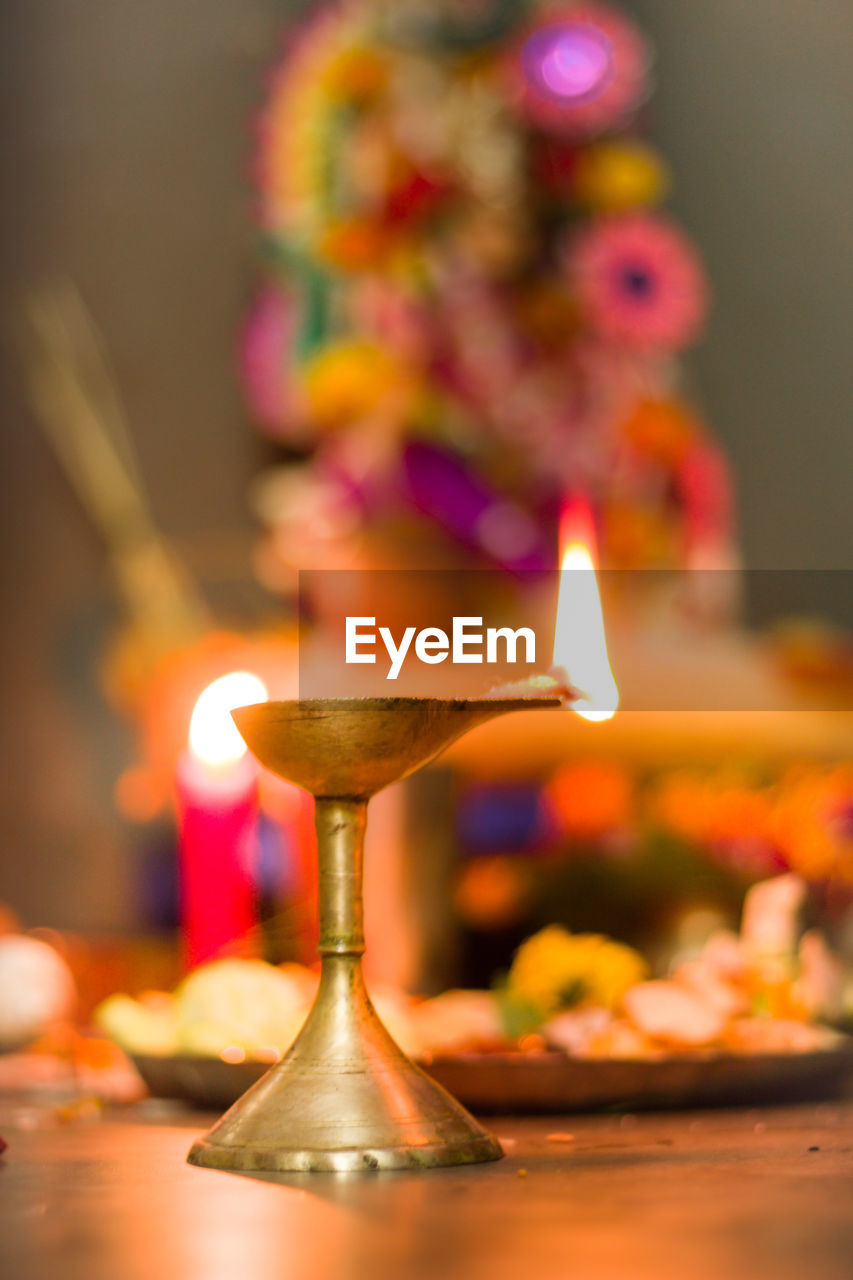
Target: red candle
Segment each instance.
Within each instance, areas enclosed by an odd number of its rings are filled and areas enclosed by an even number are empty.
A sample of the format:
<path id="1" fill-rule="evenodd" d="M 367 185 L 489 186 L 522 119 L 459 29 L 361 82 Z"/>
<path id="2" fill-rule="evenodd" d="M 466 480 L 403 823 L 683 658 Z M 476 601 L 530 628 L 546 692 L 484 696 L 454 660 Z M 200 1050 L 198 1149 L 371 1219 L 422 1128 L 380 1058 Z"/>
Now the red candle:
<path id="1" fill-rule="evenodd" d="M 191 720 L 188 749 L 178 761 L 176 780 L 179 804 L 180 834 L 180 894 L 184 965 L 188 969 L 227 951 L 250 931 L 255 922 L 251 853 L 257 812 L 257 768 L 230 718 L 230 709 L 266 699 L 266 690 L 258 677 L 237 671 L 215 681 L 200 695 Z"/>

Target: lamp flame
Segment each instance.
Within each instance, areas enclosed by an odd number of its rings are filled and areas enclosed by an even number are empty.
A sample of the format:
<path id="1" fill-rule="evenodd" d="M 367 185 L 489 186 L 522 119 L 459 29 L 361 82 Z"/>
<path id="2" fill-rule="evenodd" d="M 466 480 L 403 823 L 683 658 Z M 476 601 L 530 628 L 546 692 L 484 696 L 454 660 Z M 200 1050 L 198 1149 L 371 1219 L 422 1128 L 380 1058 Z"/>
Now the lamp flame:
<path id="1" fill-rule="evenodd" d="M 570 683 L 582 693 L 572 706 L 578 714 L 589 721 L 605 721 L 613 716 L 619 704 L 619 693 L 609 662 L 595 562 L 595 536 L 592 516 L 587 503 L 573 502 L 564 510 L 560 531 L 562 554 L 554 644 L 554 667 L 565 671 Z"/>
<path id="2" fill-rule="evenodd" d="M 196 702 L 189 726 L 189 744 L 192 754 L 211 766 L 226 766 L 240 760 L 245 754 L 247 749 L 229 713 L 235 708 L 265 701 L 268 696 L 267 688 L 259 677 L 249 672 L 237 671 L 220 677 L 207 686 Z"/>

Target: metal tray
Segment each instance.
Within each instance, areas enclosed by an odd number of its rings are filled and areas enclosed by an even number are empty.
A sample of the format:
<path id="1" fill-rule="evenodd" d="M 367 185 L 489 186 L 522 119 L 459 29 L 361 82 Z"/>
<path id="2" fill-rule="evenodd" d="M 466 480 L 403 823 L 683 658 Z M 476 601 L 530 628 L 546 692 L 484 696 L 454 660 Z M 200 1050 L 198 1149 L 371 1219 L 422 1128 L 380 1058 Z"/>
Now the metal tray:
<path id="1" fill-rule="evenodd" d="M 535 1053 L 462 1053 L 436 1058 L 423 1067 L 462 1103 L 477 1110 L 508 1113 L 565 1112 L 611 1108 L 634 1109 L 687 1108 L 721 1105 L 751 1105 L 774 1102 L 817 1100 L 839 1096 L 853 1077 L 853 1040 L 844 1040 L 835 1046 L 806 1053 L 742 1054 L 711 1052 L 654 1059 L 575 1059 L 558 1050 Z M 180 1099 L 207 1108 L 225 1109 L 269 1070 L 269 1064 L 248 1060 L 232 1064 L 216 1058 L 187 1055 L 170 1056 L 132 1055 L 132 1059 L 150 1093 L 160 1098 Z"/>

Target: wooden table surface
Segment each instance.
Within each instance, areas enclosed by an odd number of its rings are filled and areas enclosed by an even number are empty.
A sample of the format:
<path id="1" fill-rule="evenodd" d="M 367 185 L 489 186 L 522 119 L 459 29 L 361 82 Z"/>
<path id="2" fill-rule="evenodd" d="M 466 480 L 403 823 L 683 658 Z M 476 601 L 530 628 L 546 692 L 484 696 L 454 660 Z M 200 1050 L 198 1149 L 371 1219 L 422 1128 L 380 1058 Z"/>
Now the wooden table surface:
<path id="1" fill-rule="evenodd" d="M 507 1149 L 507 1159 L 495 1164 L 417 1174 L 306 1175 L 259 1179 L 190 1168 L 183 1161 L 191 1140 L 212 1118 L 148 1102 L 93 1118 L 63 1118 L 42 1107 L 0 1106 L 0 1129 L 9 1145 L 0 1163 L 0 1275 L 5 1280 L 387 1280 L 493 1280 L 529 1277 L 554 1280 L 851 1280 L 853 1265 L 853 1105 L 847 1102 L 765 1110 L 491 1120 Z"/>

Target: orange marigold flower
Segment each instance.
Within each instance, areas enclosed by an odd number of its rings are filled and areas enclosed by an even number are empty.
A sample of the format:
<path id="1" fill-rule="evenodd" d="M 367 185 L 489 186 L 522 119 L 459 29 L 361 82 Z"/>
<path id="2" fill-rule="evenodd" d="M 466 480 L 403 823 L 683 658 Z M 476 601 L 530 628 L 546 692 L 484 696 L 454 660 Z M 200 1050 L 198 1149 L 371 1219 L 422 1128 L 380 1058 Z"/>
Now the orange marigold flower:
<path id="1" fill-rule="evenodd" d="M 676 400 L 645 399 L 638 402 L 623 426 L 623 434 L 640 453 L 668 466 L 676 466 L 697 434 L 697 423 L 687 408 Z"/>
<path id="2" fill-rule="evenodd" d="M 352 217 L 331 222 L 324 230 L 316 242 L 316 252 L 330 265 L 344 271 L 357 271 L 372 268 L 385 261 L 395 246 L 394 237 L 390 235 L 387 226 L 370 217 Z"/>
<path id="3" fill-rule="evenodd" d="M 455 889 L 454 902 L 456 909 L 465 921 L 476 928 L 496 928 L 513 924 L 522 916 L 528 904 L 530 891 L 529 876 L 517 860 L 504 855 L 474 859 L 465 867 Z"/>
<path id="4" fill-rule="evenodd" d="M 563 830 L 567 835 L 578 838 L 595 838 L 626 825 L 630 821 L 634 807 L 634 783 L 623 767 L 611 761 L 584 761 L 566 765 L 554 776 L 547 790 L 547 799 Z"/>

